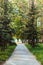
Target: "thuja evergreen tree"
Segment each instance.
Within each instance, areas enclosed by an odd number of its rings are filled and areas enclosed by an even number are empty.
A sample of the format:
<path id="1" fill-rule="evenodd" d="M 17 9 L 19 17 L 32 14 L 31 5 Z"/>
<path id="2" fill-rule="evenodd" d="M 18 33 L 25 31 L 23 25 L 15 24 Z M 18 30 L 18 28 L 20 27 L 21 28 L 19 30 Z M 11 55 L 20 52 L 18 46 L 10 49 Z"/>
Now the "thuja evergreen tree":
<path id="1" fill-rule="evenodd" d="M 9 23 L 10 25 L 11 19 L 9 18 L 8 11 L 8 0 L 4 0 L 3 3 L 4 4 L 3 8 L 4 12 L 3 11 L 3 16 L 0 22 L 2 26 L 0 26 L 0 46 L 2 46 L 4 50 L 4 48 L 6 48 L 8 43 L 10 43 L 11 46 L 12 35 L 14 30 L 10 28 Z"/>
<path id="2" fill-rule="evenodd" d="M 11 21 L 11 20 L 8 15 L 8 0 L 4 0 L 4 15 L 3 26 L 4 29 L 3 32 L 4 37 L 3 35 L 4 38 L 2 38 L 8 42 L 6 43 L 10 42 L 11 37 L 12 39 L 12 34 L 11 29 L 9 25 L 9 24 Z"/>
<path id="3" fill-rule="evenodd" d="M 29 12 L 28 17 L 29 15 L 29 21 L 27 25 L 26 24 L 27 30 L 27 35 L 28 41 L 34 48 L 37 42 L 38 37 L 37 36 L 37 30 L 36 19 L 38 12 L 36 6 L 35 8 L 34 0 L 32 0 L 31 6 Z"/>

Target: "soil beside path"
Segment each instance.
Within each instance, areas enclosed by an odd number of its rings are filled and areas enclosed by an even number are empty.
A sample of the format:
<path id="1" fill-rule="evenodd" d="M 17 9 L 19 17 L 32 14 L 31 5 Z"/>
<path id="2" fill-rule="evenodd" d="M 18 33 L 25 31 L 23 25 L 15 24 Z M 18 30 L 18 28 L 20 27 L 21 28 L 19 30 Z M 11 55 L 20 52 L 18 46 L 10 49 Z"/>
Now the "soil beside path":
<path id="1" fill-rule="evenodd" d="M 34 56 L 35 55 L 31 55 L 33 54 L 29 51 L 28 50 L 25 46 L 24 44 L 18 44 L 16 48 L 12 54 L 12 56 L 6 61 L 4 65 L 41 65 L 36 59 Z"/>
<path id="2" fill-rule="evenodd" d="M 3 62 L 0 62 L 0 65 L 2 65 L 6 62 L 5 61 L 1 61 Z"/>

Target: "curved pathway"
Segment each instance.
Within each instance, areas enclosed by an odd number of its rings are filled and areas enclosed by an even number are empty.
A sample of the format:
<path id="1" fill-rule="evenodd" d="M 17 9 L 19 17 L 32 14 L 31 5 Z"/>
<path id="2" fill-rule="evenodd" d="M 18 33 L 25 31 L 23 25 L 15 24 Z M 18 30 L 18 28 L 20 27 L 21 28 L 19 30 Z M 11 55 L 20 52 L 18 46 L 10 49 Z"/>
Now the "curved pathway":
<path id="1" fill-rule="evenodd" d="M 29 50 L 28 52 L 28 50 L 25 46 L 24 44 L 18 44 L 12 55 L 6 62 L 4 65 L 41 65 L 32 54 Z"/>

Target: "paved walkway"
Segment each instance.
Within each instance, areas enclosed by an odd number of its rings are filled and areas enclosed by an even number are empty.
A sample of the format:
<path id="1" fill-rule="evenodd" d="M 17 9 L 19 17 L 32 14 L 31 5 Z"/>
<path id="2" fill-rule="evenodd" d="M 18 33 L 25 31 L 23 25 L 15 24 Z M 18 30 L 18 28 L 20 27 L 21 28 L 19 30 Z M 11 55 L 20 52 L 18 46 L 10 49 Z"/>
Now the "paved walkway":
<path id="1" fill-rule="evenodd" d="M 35 58 L 29 50 L 28 52 L 28 50 L 25 46 L 24 44 L 18 44 L 18 45 L 12 55 L 6 62 L 4 65 L 40 65 L 40 64 Z"/>

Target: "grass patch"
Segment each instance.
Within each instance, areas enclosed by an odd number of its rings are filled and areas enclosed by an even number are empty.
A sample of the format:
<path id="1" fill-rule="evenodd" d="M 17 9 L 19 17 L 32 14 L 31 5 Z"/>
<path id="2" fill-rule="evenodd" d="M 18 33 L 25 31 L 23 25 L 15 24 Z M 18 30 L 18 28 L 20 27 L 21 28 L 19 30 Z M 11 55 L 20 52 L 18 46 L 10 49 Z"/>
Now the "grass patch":
<path id="1" fill-rule="evenodd" d="M 40 44 L 36 45 L 38 46 L 34 48 L 33 49 L 31 45 L 27 44 L 26 45 L 29 50 L 36 56 L 37 60 L 39 60 L 41 63 L 43 65 L 43 44 L 38 43 Z"/>
<path id="2" fill-rule="evenodd" d="M 1 51 L 0 49 L 0 62 L 6 61 L 11 55 L 14 50 L 16 46 L 14 44 L 13 46 L 9 46 L 4 50 L 6 51 Z"/>

